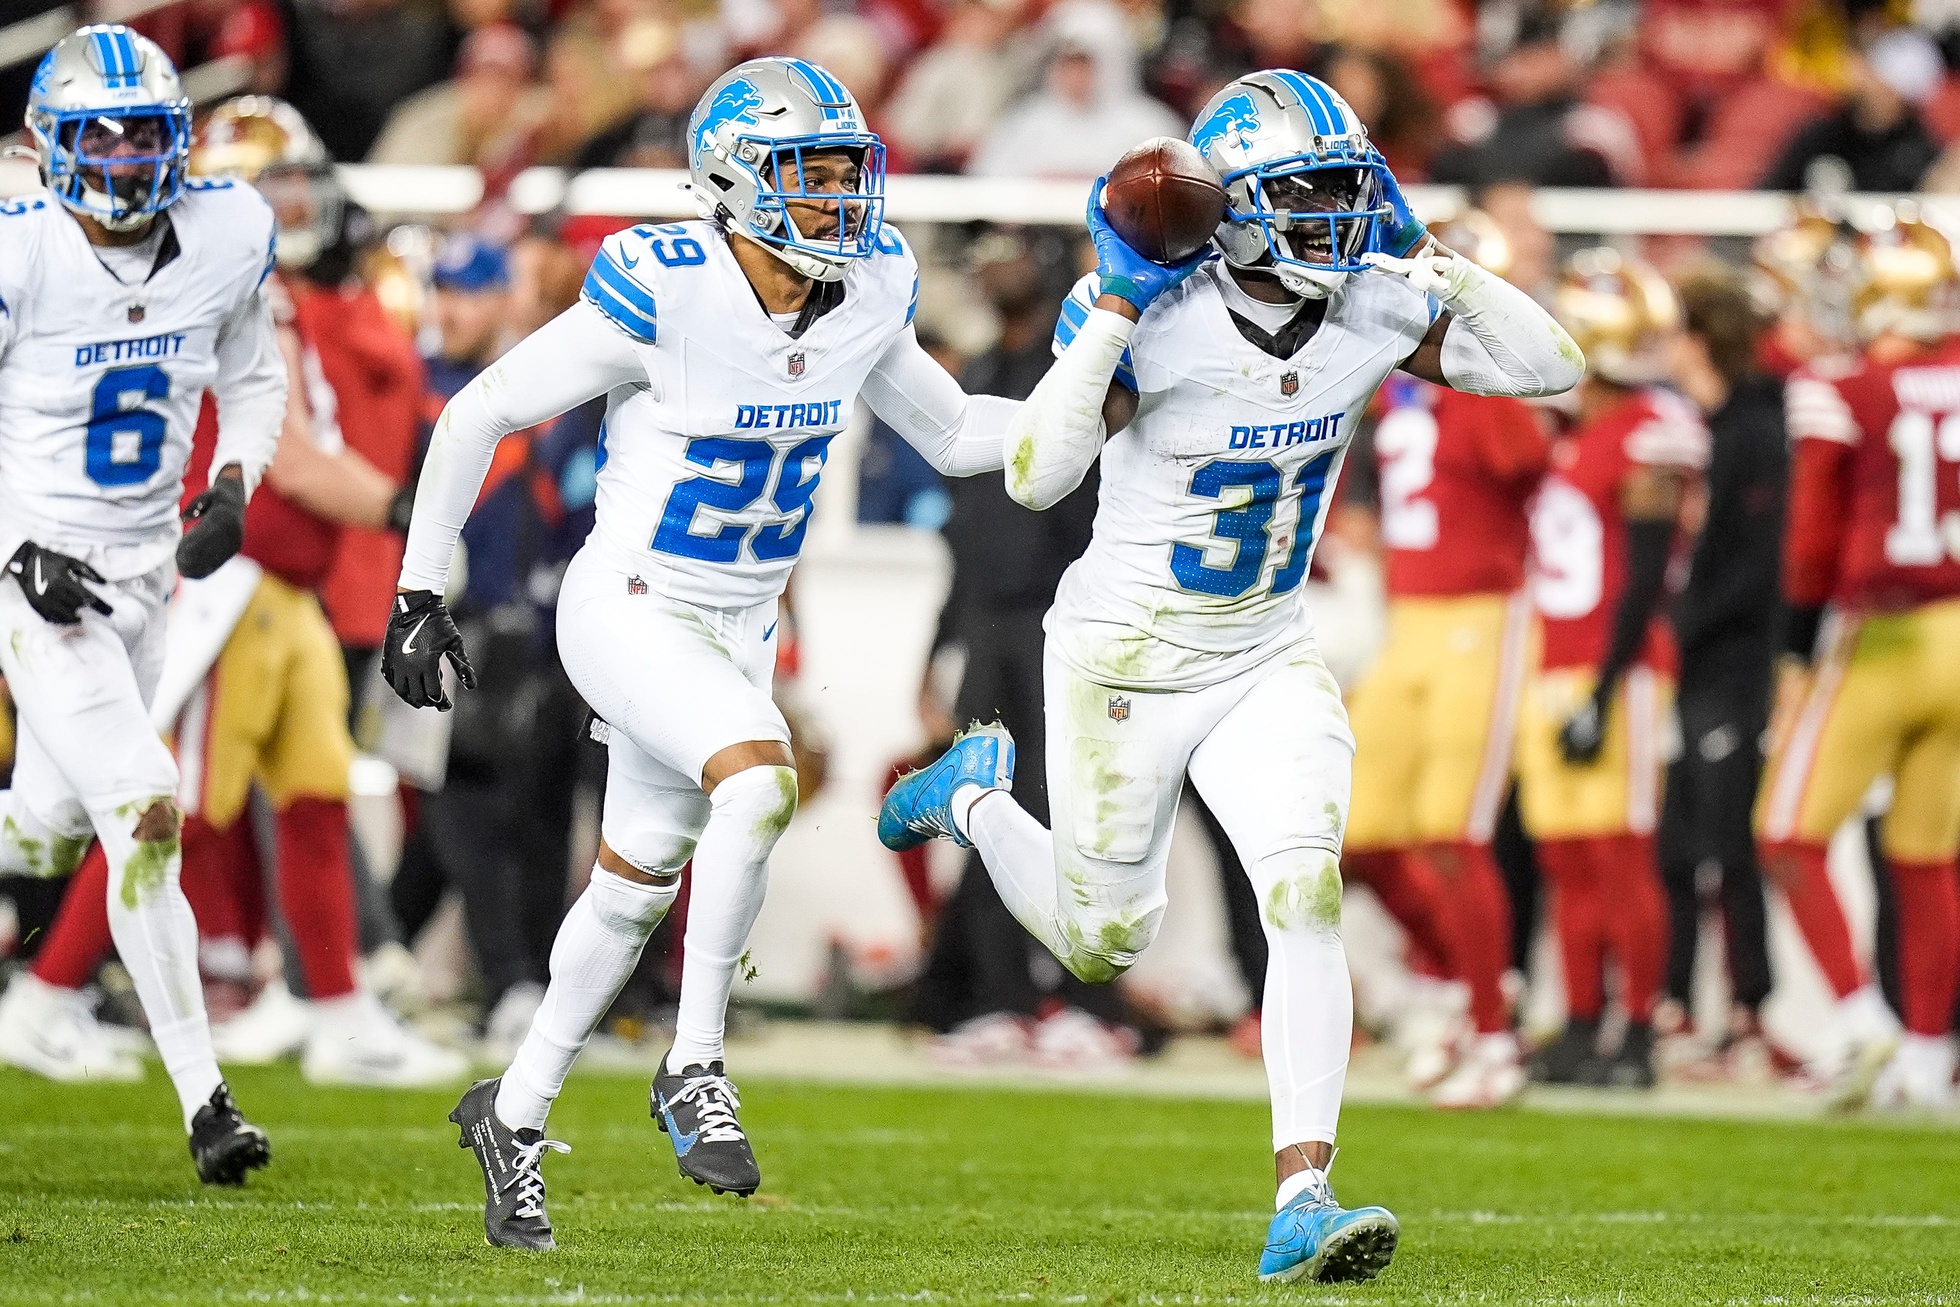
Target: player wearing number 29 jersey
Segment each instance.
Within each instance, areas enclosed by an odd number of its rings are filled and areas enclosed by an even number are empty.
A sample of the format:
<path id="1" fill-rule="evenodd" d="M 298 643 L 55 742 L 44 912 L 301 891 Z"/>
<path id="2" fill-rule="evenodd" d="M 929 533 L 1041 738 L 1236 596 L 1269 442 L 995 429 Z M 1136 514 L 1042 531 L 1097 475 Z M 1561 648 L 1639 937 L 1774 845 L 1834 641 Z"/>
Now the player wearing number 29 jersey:
<path id="1" fill-rule="evenodd" d="M 272 263 L 273 213 L 251 189 L 186 181 L 191 109 L 172 65 L 154 43 L 118 25 L 82 28 L 50 49 L 33 75 L 27 117 L 47 192 L 0 204 L 0 552 L 11 578 L 0 582 L 0 662 L 22 717 L 13 789 L 0 794 L 0 874 L 68 875 L 97 837 L 109 862 L 108 920 L 177 1091 L 202 1176 L 230 1184 L 267 1160 L 265 1137 L 238 1118 L 212 1055 L 197 970 L 195 925 L 180 889 L 178 773 L 147 712 L 163 666 L 164 607 L 178 574 L 207 575 L 239 549 L 246 501 L 278 442 L 287 377 L 261 284 Z M 180 528 L 177 507 L 200 403 L 207 388 L 217 397 L 219 430 L 213 476 Z M 29 976 L 10 989 L 0 1025 L 45 1023 L 50 996 Z"/>
<path id="2" fill-rule="evenodd" d="M 1281 69 L 1243 76 L 1220 90 L 1194 124 L 1190 140 L 1223 178 L 1229 204 L 1209 261 L 1198 255 L 1170 269 L 1141 259 L 1108 222 L 1099 184 L 1088 206 L 1098 271 L 1073 292 L 1057 331 L 1058 361 L 1017 415 L 1008 442 L 1007 489 L 1021 503 L 1041 509 L 1061 500 L 1101 457 L 1100 504 L 1090 548 L 1065 576 L 1047 621 L 1047 741 L 1052 831 L 1006 796 L 1013 742 L 997 727 L 974 733 L 888 798 L 879 828 L 892 848 L 941 834 L 977 845 L 1006 906 L 1077 977 L 1107 982 L 1134 963 L 1162 921 L 1169 839 L 1187 775 L 1232 838 L 1256 890 L 1271 957 L 1261 1009 L 1279 1190 L 1259 1273 L 1265 1279 L 1367 1280 L 1387 1267 L 1399 1230 L 1383 1208 L 1341 1209 L 1327 1180 L 1351 1035 L 1350 987 L 1340 937 L 1340 856 L 1354 746 L 1337 687 L 1318 653 L 1301 587 L 1347 446 L 1376 389 L 1395 369 L 1478 393 L 1553 394 L 1577 382 L 1582 361 L 1571 341 L 1528 297 L 1428 237 L 1351 109 L 1323 82 Z"/>
<path id="3" fill-rule="evenodd" d="M 882 224 L 883 148 L 843 86 L 821 68 L 794 58 L 740 64 L 707 89 L 689 126 L 692 183 L 704 221 L 634 228 L 605 241 L 577 304 L 503 357 L 451 400 L 438 423 L 422 477 L 383 668 L 409 703 L 445 705 L 440 660 L 462 649 L 440 598 L 456 540 L 501 436 L 605 395 L 595 530 L 569 567 L 558 602 L 558 645 L 571 680 L 610 729 L 610 761 L 599 864 L 557 935 L 547 996 L 508 1073 L 471 1091 L 453 1115 L 487 1174 L 486 1234 L 497 1244 L 550 1248 L 539 1167 L 546 1116 L 568 1070 L 624 982 L 692 860 L 691 906 L 676 1040 L 651 1088 L 650 1105 L 685 1174 L 720 1191 L 751 1193 L 760 1181 L 723 1063 L 722 1034 L 729 991 L 765 889 L 769 853 L 794 814 L 797 790 L 785 721 L 770 698 L 781 591 L 809 532 L 813 498 L 832 443 L 861 397 L 944 473 L 997 470 L 1011 402 L 967 397 L 915 340 L 918 267 L 902 236 Z"/>
<path id="4" fill-rule="evenodd" d="M 1766 862 L 1801 884 L 1822 873 L 1827 842 L 1881 774 L 1896 783 L 1881 837 L 1899 900 L 1902 1016 L 1909 1036 L 1878 1092 L 1928 1107 L 1949 1100 L 1954 1058 L 1947 1038 L 1960 970 L 1960 688 L 1960 337 L 1953 334 L 1960 295 L 1951 248 L 1943 234 L 1905 214 L 1893 226 L 1859 237 L 1857 304 L 1870 348 L 1859 362 L 1800 371 L 1785 390 L 1793 457 L 1784 567 L 1784 595 L 1794 614 L 1769 761 L 1755 816 Z"/>

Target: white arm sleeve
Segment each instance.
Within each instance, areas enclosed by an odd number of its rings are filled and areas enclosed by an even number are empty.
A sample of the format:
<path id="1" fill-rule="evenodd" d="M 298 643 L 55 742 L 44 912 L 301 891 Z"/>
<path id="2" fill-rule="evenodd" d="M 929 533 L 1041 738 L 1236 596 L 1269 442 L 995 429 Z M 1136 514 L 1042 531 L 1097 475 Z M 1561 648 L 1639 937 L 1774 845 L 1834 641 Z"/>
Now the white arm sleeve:
<path id="1" fill-rule="evenodd" d="M 1111 310 L 1091 309 L 1081 327 L 1027 400 L 1014 415 L 1007 439 L 1006 487 L 1011 497 L 1026 507 L 1042 511 L 1063 499 L 1080 484 L 1107 436 L 1102 411 L 1104 399 L 1137 324 Z"/>
<path id="2" fill-rule="evenodd" d="M 288 371 L 269 303 L 262 288 L 245 298 L 221 323 L 216 342 L 218 373 L 211 387 L 216 397 L 218 433 L 210 470 L 213 478 L 227 465 L 240 465 L 248 497 L 255 489 L 276 451 L 283 425 L 288 392 Z"/>
<path id="3" fill-rule="evenodd" d="M 966 395 L 955 380 L 918 344 L 914 330 L 908 326 L 888 349 L 870 373 L 860 393 L 873 412 L 916 448 L 939 473 L 965 477 L 1002 468 L 1003 443 L 1019 402 L 998 397 Z"/>
<path id="4" fill-rule="evenodd" d="M 1577 384 L 1584 372 L 1584 356 L 1564 328 L 1528 294 L 1458 254 L 1441 271 L 1447 290 L 1441 298 L 1453 317 L 1442 341 L 1441 362 L 1443 377 L 1456 390 L 1470 394 L 1527 397 L 1561 394 Z"/>
<path id="5" fill-rule="evenodd" d="M 443 594 L 458 536 L 479 494 L 498 442 L 506 435 L 547 420 L 619 386 L 647 380 L 647 374 L 630 341 L 583 298 L 487 368 L 448 402 L 437 422 L 419 480 L 399 587 Z"/>

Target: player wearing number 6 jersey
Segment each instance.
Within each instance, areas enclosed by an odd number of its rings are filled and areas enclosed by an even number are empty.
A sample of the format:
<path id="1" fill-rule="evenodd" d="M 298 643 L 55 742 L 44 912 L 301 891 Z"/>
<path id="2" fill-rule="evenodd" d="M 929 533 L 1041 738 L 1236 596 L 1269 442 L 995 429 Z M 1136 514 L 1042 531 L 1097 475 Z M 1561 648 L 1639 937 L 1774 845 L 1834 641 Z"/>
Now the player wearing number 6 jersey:
<path id="1" fill-rule="evenodd" d="M 1758 797 L 1757 828 L 1767 869 L 1790 888 L 1793 906 L 1807 885 L 1822 884 L 1820 921 L 1799 916 L 1820 958 L 1850 953 L 1843 923 L 1824 878 L 1827 843 L 1881 774 L 1895 781 L 1882 839 L 1898 900 L 1900 979 L 1906 1037 L 1888 1069 L 1877 1066 L 1894 1042 L 1874 988 L 1851 992 L 1839 1004 L 1852 1051 L 1837 1093 L 1848 1104 L 1873 1086 L 1880 1101 L 1938 1108 L 1951 1100 L 1954 1062 L 1949 1034 L 1960 973 L 1960 584 L 1960 301 L 1952 248 L 1944 235 L 1908 212 L 1859 238 L 1854 307 L 1869 348 L 1862 360 L 1839 366 L 1815 365 L 1792 378 L 1785 395 L 1793 455 L 1783 586 L 1792 617 L 1778 689 L 1770 762 Z"/>
<path id="2" fill-rule="evenodd" d="M 48 193 L 0 204 L 0 551 L 12 580 L 0 584 L 0 661 L 21 716 L 13 789 L 0 794 L 0 874 L 68 875 L 97 837 L 109 861 L 108 920 L 180 1099 L 200 1175 L 208 1182 L 234 1183 L 268 1158 L 265 1137 L 239 1117 L 213 1058 L 200 991 L 195 923 L 180 888 L 178 773 L 147 712 L 162 668 L 165 605 L 178 575 L 206 576 L 240 548 L 246 500 L 275 449 L 286 400 L 286 371 L 260 285 L 271 265 L 273 214 L 250 188 L 185 180 L 192 108 L 167 57 L 151 41 L 120 26 L 82 28 L 52 48 L 34 74 L 26 119 Z M 181 530 L 177 508 L 201 398 L 207 387 L 218 397 L 219 431 L 211 486 L 195 498 Z M 33 1024 L 61 1001 L 24 976 L 0 1015 Z M 45 1048 L 45 1061 L 59 1064 L 63 1049 Z"/>
<path id="3" fill-rule="evenodd" d="M 1107 982 L 1127 969 L 1153 938 L 1165 906 L 1165 867 L 1177 800 L 1188 774 L 1231 836 L 1256 887 L 1271 950 L 1261 1034 L 1272 1096 L 1278 1209 L 1259 1268 L 1264 1279 L 1366 1280 L 1386 1266 L 1398 1232 L 1382 1208 L 1340 1209 L 1327 1184 L 1353 1021 L 1342 939 L 1340 857 L 1354 746 L 1337 687 L 1320 658 L 1300 588 L 1353 427 L 1381 382 L 1399 366 L 1427 380 L 1478 393 L 1554 394 L 1579 379 L 1579 350 L 1530 298 L 1428 239 L 1353 112 L 1324 82 L 1283 70 L 1252 74 L 1225 86 L 1199 116 L 1190 139 L 1224 178 L 1231 207 L 1213 242 L 1223 259 L 1164 267 L 1145 262 L 1108 225 L 1096 187 L 1087 217 L 1100 262 L 1063 308 L 1054 367 L 1019 413 L 1008 446 L 1007 488 L 1022 504 L 1045 509 L 1073 488 L 1101 455 L 1100 506 L 1089 551 L 1067 572 L 1048 620 L 1048 741 L 1052 834 L 1009 796 L 1013 742 L 997 729 L 976 731 L 889 795 L 880 834 L 896 848 L 939 834 L 978 846 L 1006 905 L 1078 977 Z"/>
<path id="4" fill-rule="evenodd" d="M 725 73 L 703 96 L 690 123 L 691 178 L 705 221 L 635 228 L 606 240 L 578 303 L 504 356 L 450 401 L 437 425 L 421 481 L 383 667 L 408 703 L 447 706 L 439 675 L 445 655 L 473 679 L 441 599 L 455 543 L 501 436 L 605 395 L 595 530 L 570 566 L 559 598 L 558 647 L 573 684 L 610 728 L 610 763 L 598 866 L 556 936 L 546 998 L 508 1072 L 471 1088 L 453 1115 L 485 1171 L 487 1234 L 494 1243 L 538 1249 L 553 1246 L 538 1161 L 554 1145 L 541 1131 L 566 1074 L 676 895 L 682 865 L 694 863 L 677 1038 L 653 1083 L 649 1105 L 687 1175 L 722 1192 L 752 1193 L 760 1177 L 723 1064 L 723 1021 L 735 969 L 763 897 L 769 854 L 795 813 L 797 786 L 785 722 L 770 697 L 781 591 L 806 537 L 817 478 L 859 395 L 944 473 L 998 470 L 1011 401 L 967 397 L 918 345 L 911 325 L 918 294 L 918 266 L 900 235 L 883 225 L 883 149 L 848 92 L 822 68 L 797 59 L 756 59 Z"/>

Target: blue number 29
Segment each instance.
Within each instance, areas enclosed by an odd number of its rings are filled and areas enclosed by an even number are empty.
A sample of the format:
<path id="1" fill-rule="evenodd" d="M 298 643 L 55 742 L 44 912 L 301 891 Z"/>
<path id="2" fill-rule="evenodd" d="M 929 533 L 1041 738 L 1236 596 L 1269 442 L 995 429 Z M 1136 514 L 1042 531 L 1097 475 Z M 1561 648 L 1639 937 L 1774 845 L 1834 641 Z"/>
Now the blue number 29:
<path id="1" fill-rule="evenodd" d="M 711 476 L 694 477 L 675 485 L 651 543 L 652 550 L 706 562 L 733 563 L 738 559 L 744 539 L 753 534 L 749 552 L 759 562 L 796 558 L 807 533 L 809 512 L 833 436 L 825 435 L 808 438 L 784 452 L 771 501 L 785 520 L 754 527 L 727 522 L 712 535 L 695 534 L 693 528 L 698 508 L 705 507 L 724 513 L 741 513 L 762 496 L 776 452 L 767 441 L 715 437 L 690 440 L 685 453 L 687 461 L 711 470 L 722 464 L 735 464 L 740 472 L 733 483 Z"/>
<path id="2" fill-rule="evenodd" d="M 85 468 L 88 476 L 100 486 L 121 486 L 145 483 L 159 470 L 167 425 L 164 415 L 140 406 L 143 401 L 167 399 L 171 389 L 168 375 L 154 363 L 110 370 L 103 375 L 94 389 L 85 442 Z"/>
<path id="3" fill-rule="evenodd" d="M 1212 536 L 1237 544 L 1230 567 L 1207 566 L 1202 548 L 1180 543 L 1173 545 L 1170 569 L 1182 589 L 1228 598 L 1242 596 L 1256 584 L 1262 572 L 1270 542 L 1270 529 L 1284 476 L 1272 462 L 1217 460 L 1199 467 L 1192 477 L 1191 494 L 1216 500 L 1228 487 L 1249 486 L 1251 494 L 1244 505 L 1214 513 Z M 1320 504 L 1335 455 L 1331 450 L 1301 466 L 1293 481 L 1301 495 L 1293 542 L 1287 561 L 1275 572 L 1270 593 L 1283 594 L 1297 587 L 1304 575 Z"/>

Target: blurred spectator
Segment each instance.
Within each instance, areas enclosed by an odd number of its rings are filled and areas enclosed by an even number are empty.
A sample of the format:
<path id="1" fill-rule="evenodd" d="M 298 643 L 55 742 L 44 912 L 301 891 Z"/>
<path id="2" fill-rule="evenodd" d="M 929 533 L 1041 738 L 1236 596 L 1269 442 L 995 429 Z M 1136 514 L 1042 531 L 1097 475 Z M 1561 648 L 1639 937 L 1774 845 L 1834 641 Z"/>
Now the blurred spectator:
<path id="1" fill-rule="evenodd" d="M 1146 138 L 1158 135 L 1183 136 L 1186 126 L 1164 105 L 1139 90 L 1138 55 L 1121 11 L 1099 0 L 1065 0 L 1045 20 L 1052 51 L 1042 87 L 1007 112 L 973 156 L 968 171 L 974 175 L 1092 178 L 1106 170 L 1124 151 Z"/>
<path id="2" fill-rule="evenodd" d="M 458 55 L 454 78 L 413 95 L 396 106 L 368 156 L 369 163 L 439 165 L 474 164 L 490 172 L 503 168 L 514 154 L 525 153 L 552 110 L 552 94 L 534 82 L 538 60 L 532 38 L 513 25 L 501 24 L 471 32 Z"/>
<path id="3" fill-rule="evenodd" d="M 976 850 L 967 856 L 960 883 L 940 913 L 928 961 L 913 998 L 916 1019 L 947 1035 L 934 1045 L 937 1058 L 955 1064 L 1013 1062 L 1029 1057 L 1070 1066 L 1122 1058 L 1135 1048 L 1135 1033 L 1121 1030 L 1121 1000 L 1113 987 L 1084 985 L 1054 966 L 1003 905 Z M 1000 720 L 1021 740 L 1040 740 L 1043 720 L 1043 620 L 1063 572 L 1088 546 L 1096 508 L 1098 478 L 1092 473 L 1079 488 L 1047 512 L 1037 514 L 1013 502 L 998 477 L 959 478 L 952 484 L 953 513 L 944 530 L 953 560 L 953 580 L 940 628 L 968 654 L 952 721 Z M 1003 229 L 972 245 L 972 272 L 1003 322 L 998 344 L 970 364 L 960 379 L 967 392 L 1025 399 L 1049 368 L 1057 309 L 1072 274 L 1066 244 L 1058 232 Z M 1014 795 L 1039 820 L 1047 820 L 1045 758 L 1031 748 L 1020 753 Z"/>
<path id="4" fill-rule="evenodd" d="M 1424 178 L 1429 157 L 1439 142 L 1440 131 L 1434 108 L 1403 65 L 1393 57 L 1380 51 L 1342 47 L 1330 52 L 1319 73 L 1347 102 L 1368 128 L 1371 140 L 1380 149 L 1399 181 L 1418 181 Z"/>
<path id="5" fill-rule="evenodd" d="M 1451 109 L 1449 128 L 1460 144 L 1438 156 L 1432 170 L 1433 181 L 1470 185 L 1500 181 L 1524 181 L 1547 186 L 1641 185 L 1644 171 L 1638 136 L 1625 114 L 1581 101 L 1586 69 L 1561 40 L 1558 19 L 1537 13 L 1522 22 L 1518 42 L 1494 67 L 1489 80 L 1494 100 L 1468 100 Z"/>
<path id="6" fill-rule="evenodd" d="M 337 160 L 365 159 L 393 108 L 409 96 L 441 79 L 451 62 L 453 36 L 442 7 L 432 0 L 289 0 L 291 70 L 287 97 L 317 130 Z"/>
<path id="7" fill-rule="evenodd" d="M 638 102 L 627 116 L 586 143 L 575 159 L 578 168 L 610 167 L 681 168 L 687 164 L 687 124 L 697 98 L 706 84 L 683 57 L 678 30 L 667 23 L 650 22 L 635 26 L 622 56 L 629 68 L 637 70 Z"/>
<path id="8" fill-rule="evenodd" d="M 953 12 L 938 42 L 917 58 L 900 81 L 884 111 L 887 139 L 908 156 L 915 171 L 957 172 L 1015 94 L 1021 79 L 1020 61 L 1014 55 L 1012 37 L 1021 19 L 1021 0 L 964 0 Z"/>
<path id="9" fill-rule="evenodd" d="M 1222 40 L 1229 51 L 1252 69 L 1287 68 L 1304 69 L 1312 62 L 1322 39 L 1322 7 L 1314 0 L 1240 0 L 1232 6 Z"/>
<path id="10" fill-rule="evenodd" d="M 1502 233 L 1511 253 L 1511 263 L 1507 279 L 1543 303 L 1551 303 L 1556 267 L 1556 240 L 1539 222 L 1532 211 L 1532 186 L 1517 182 L 1498 182 L 1482 188 L 1473 199 L 1473 203 L 1493 220 Z"/>
<path id="11" fill-rule="evenodd" d="M 286 25 L 274 0 L 186 0 L 131 23 L 158 43 L 181 69 L 190 69 L 208 61 L 240 56 L 250 61 L 252 71 L 242 89 L 259 94 L 280 93 L 287 79 Z"/>
<path id="12" fill-rule="evenodd" d="M 1843 190 L 1894 192 L 1915 190 L 1940 153 L 1918 110 L 1940 85 L 1945 69 L 1937 46 L 1921 31 L 1900 28 L 1871 41 L 1849 64 L 1850 81 L 1844 106 L 1803 129 L 1761 181 L 1761 188 L 1780 191 Z"/>

